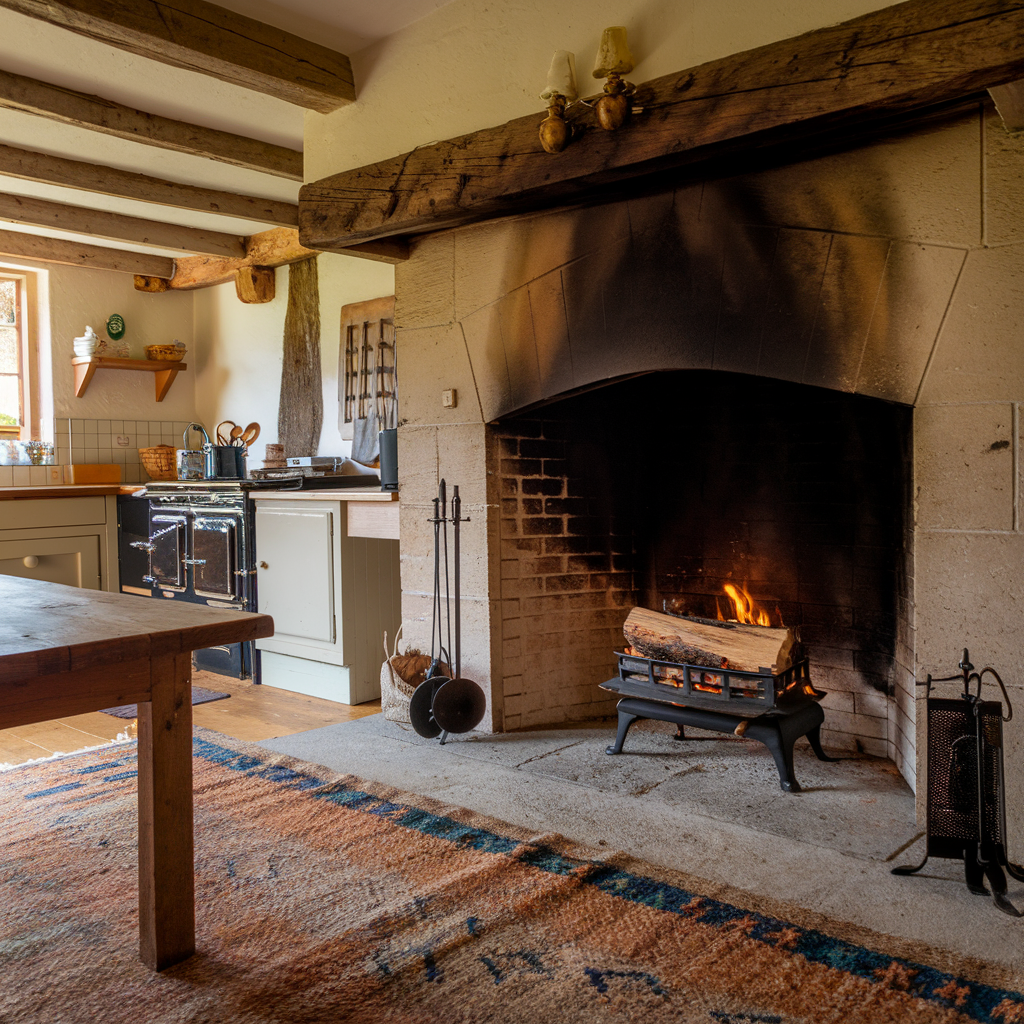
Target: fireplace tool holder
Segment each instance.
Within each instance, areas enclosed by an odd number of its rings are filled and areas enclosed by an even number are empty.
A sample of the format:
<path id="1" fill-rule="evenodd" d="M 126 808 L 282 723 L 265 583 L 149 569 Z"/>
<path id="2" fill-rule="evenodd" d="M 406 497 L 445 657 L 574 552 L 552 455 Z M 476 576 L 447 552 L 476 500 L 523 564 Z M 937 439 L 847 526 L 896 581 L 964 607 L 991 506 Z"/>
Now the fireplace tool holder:
<path id="1" fill-rule="evenodd" d="M 1005 789 L 1003 767 L 1003 722 L 1010 722 L 1013 712 L 1007 691 L 998 673 L 990 666 L 976 673 L 965 647 L 958 674 L 947 677 L 928 676 L 925 682 L 916 685 L 926 688 L 927 726 L 927 813 L 926 852 L 921 864 L 893 867 L 894 875 L 909 875 L 921 870 L 931 857 L 963 860 L 967 888 L 974 894 L 990 895 L 984 883 L 987 878 L 995 907 L 1013 917 L 1024 916 L 1006 899 L 1007 875 L 1024 882 L 1024 869 L 1010 862 L 1006 852 Z M 990 674 L 1000 687 L 1008 711 L 1004 717 L 1002 702 L 981 700 L 982 682 Z M 932 697 L 933 683 L 959 681 L 963 682 L 963 693 L 955 699 Z"/>
<path id="2" fill-rule="evenodd" d="M 410 702 L 410 720 L 417 734 L 429 739 L 439 736 L 441 745 L 445 744 L 450 733 L 470 732 L 483 718 L 486 708 L 486 698 L 479 685 L 461 675 L 461 524 L 470 520 L 461 516 L 461 500 L 458 486 L 454 486 L 451 502 L 451 517 L 449 521 L 446 482 L 442 479 L 439 485 L 438 497 L 433 499 L 434 515 L 429 521 L 434 524 L 435 558 L 431 664 L 426 678 L 414 692 Z M 452 644 L 452 618 L 448 548 L 448 525 L 450 521 L 453 527 L 454 627 L 454 648 Z M 445 617 L 442 624 L 441 607 L 441 557 L 442 545 L 444 554 Z M 440 657 L 443 653 L 447 661 L 447 671 L 454 667 L 454 677 L 443 674 Z M 447 629 L 448 648 L 444 646 L 444 625 Z M 454 650 L 454 666 L 448 652 Z"/>

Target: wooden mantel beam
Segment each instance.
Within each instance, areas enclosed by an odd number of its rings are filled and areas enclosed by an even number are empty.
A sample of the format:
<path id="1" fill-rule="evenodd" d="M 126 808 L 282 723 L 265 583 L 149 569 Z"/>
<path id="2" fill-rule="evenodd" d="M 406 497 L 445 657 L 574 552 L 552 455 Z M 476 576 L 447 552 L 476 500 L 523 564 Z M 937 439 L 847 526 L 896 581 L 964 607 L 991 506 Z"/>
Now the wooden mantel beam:
<path id="1" fill-rule="evenodd" d="M 291 227 L 297 225 L 297 209 L 294 204 L 175 182 L 112 167 L 84 162 L 0 144 L 0 175 L 8 176 L 129 199 Z"/>
<path id="2" fill-rule="evenodd" d="M 301 182 L 303 178 L 303 156 L 301 152 L 250 138 L 140 111 L 97 96 L 74 91 L 31 78 L 0 70 L 0 107 L 26 112 L 63 123 L 170 150 L 217 161 Z"/>
<path id="3" fill-rule="evenodd" d="M 0 6 L 33 17 L 92 39 L 173 66 L 201 73 L 320 112 L 327 113 L 355 99 L 351 67 L 348 57 L 319 44 L 202 0 L 0 0 Z"/>
<path id="4" fill-rule="evenodd" d="M 407 235 L 607 194 L 620 183 L 764 146 L 795 142 L 957 99 L 1024 77 L 1024 3 L 1019 0 L 910 0 L 837 25 L 721 59 L 640 85 L 635 102 L 642 110 L 617 132 L 596 128 L 593 111 L 581 105 L 572 108 L 575 136 L 565 151 L 555 156 L 542 151 L 537 135 L 542 112 L 307 184 L 300 192 L 300 238 L 305 245 L 326 251 L 396 235 Z"/>

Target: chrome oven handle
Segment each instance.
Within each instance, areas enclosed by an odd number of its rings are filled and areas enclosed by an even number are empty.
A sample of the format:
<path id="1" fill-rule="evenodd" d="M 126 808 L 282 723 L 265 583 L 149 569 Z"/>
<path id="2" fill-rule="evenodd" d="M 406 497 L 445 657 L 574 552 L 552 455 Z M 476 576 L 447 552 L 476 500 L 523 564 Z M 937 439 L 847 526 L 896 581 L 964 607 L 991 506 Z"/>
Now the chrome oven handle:
<path id="1" fill-rule="evenodd" d="M 130 547 L 150 552 L 154 551 L 154 546 L 151 542 L 143 541 L 138 541 L 134 542 L 129 542 Z"/>
<path id="2" fill-rule="evenodd" d="M 182 564 L 187 565 L 206 565 L 206 559 L 189 559 L 185 558 L 187 559 L 182 559 Z"/>

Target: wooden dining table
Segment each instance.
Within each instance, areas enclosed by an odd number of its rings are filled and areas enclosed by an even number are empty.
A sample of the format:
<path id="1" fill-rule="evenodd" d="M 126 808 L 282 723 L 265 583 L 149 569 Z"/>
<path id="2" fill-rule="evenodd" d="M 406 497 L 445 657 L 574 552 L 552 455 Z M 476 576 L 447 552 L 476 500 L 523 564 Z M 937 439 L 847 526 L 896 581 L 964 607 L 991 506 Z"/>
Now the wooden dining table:
<path id="1" fill-rule="evenodd" d="M 0 574 L 0 729 L 134 703 L 138 705 L 138 842 L 140 958 L 151 968 L 159 971 L 189 957 L 195 950 L 191 665 L 193 650 L 272 636 L 274 629 L 272 617 L 168 600 L 147 600 L 132 596 L 70 587 Z"/>

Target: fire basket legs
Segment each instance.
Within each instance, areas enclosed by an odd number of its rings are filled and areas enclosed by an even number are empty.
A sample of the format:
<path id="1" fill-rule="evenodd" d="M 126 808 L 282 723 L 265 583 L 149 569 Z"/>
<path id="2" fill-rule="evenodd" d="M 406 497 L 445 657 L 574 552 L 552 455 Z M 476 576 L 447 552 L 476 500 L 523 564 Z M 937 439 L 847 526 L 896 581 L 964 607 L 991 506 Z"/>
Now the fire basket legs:
<path id="1" fill-rule="evenodd" d="M 636 721 L 639 716 L 623 710 L 621 706 L 625 701 L 620 701 L 618 707 L 618 727 L 616 739 L 614 744 L 606 748 L 606 753 L 610 755 L 621 753 L 623 744 L 630 726 Z"/>
<path id="2" fill-rule="evenodd" d="M 800 792 L 800 787 L 794 775 L 793 749 L 796 739 L 806 734 L 818 758 L 827 761 L 836 760 L 825 755 L 820 742 L 820 727 L 824 719 L 823 711 L 816 702 L 801 703 L 747 720 L 735 715 L 638 698 L 628 697 L 618 701 L 618 730 L 615 743 L 606 749 L 607 754 L 620 754 L 629 729 L 635 720 L 642 718 L 675 723 L 681 733 L 684 725 L 726 733 L 735 734 L 739 725 L 745 723 L 743 735 L 767 745 L 778 768 L 781 788 L 788 792 Z"/>

